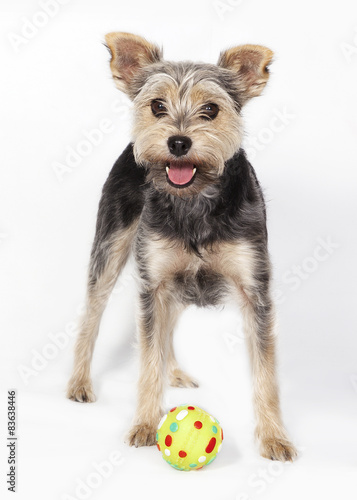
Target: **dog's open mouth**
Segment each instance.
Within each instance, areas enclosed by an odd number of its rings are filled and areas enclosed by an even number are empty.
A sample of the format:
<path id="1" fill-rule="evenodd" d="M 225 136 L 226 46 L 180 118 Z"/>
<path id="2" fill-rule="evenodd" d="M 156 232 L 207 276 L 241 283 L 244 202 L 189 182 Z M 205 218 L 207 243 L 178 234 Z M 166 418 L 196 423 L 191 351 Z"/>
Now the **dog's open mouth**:
<path id="1" fill-rule="evenodd" d="M 186 162 L 172 161 L 167 164 L 166 169 L 168 180 L 169 183 L 175 187 L 180 188 L 186 187 L 192 183 L 196 172 L 196 168 L 193 163 Z"/>

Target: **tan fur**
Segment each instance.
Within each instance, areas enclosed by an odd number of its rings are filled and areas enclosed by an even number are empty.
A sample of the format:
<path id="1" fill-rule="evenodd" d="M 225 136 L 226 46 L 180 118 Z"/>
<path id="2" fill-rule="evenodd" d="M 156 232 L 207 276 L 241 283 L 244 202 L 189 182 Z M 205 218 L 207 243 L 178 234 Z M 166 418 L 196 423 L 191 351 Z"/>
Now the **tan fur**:
<path id="1" fill-rule="evenodd" d="M 168 353 L 167 354 L 167 372 L 168 380 L 171 386 L 178 387 L 186 387 L 190 388 L 199 386 L 198 382 L 193 378 L 182 370 L 179 366 L 175 356 L 173 342 L 173 332 L 174 331 L 170 332 Z"/>
<path id="2" fill-rule="evenodd" d="M 174 242 L 167 239 L 160 238 L 159 240 L 150 240 L 146 246 L 146 252 L 149 265 L 148 271 L 150 276 L 150 280 L 154 287 L 159 286 L 160 283 L 164 282 L 171 281 L 174 275 L 175 274 L 181 271 L 191 271 L 195 274 L 202 262 L 199 258 L 188 253 L 180 242 Z"/>
<path id="3" fill-rule="evenodd" d="M 268 350 L 264 352 L 258 348 L 259 342 L 257 335 L 258 326 L 255 322 L 255 315 L 253 311 L 254 304 L 258 302 L 254 291 L 254 275 L 257 255 L 256 257 L 253 246 L 248 242 L 243 242 L 239 244 L 227 243 L 220 244 L 217 254 L 217 269 L 234 281 L 237 290 L 241 297 L 241 309 L 243 314 L 245 335 L 247 340 L 251 363 L 253 378 L 253 396 L 255 413 L 257 421 L 256 436 L 260 443 L 262 456 L 285 461 L 296 457 L 296 450 L 289 441 L 281 419 L 276 373 L 275 352 L 276 326 L 274 309 L 272 310 L 270 320 L 266 326 L 265 334 L 269 339 Z"/>
<path id="4" fill-rule="evenodd" d="M 160 49 L 155 45 L 150 43 L 143 38 L 129 33 L 121 32 L 114 32 L 106 34 L 105 39 L 108 47 L 111 53 L 111 57 L 110 66 L 115 83 L 118 89 L 123 91 L 129 93 L 129 84 L 132 79 L 139 70 L 146 65 L 160 60 L 162 54 Z"/>
<path id="5" fill-rule="evenodd" d="M 261 455 L 267 458 L 284 461 L 293 459 L 296 455 L 296 451 L 293 445 L 289 441 L 281 419 L 280 407 L 277 382 L 276 377 L 275 346 L 276 334 L 275 315 L 273 310 L 264 333 L 269 339 L 265 350 L 259 349 L 259 338 L 257 338 L 257 325 L 255 321 L 255 315 L 253 311 L 254 301 L 250 300 L 243 291 L 244 299 L 242 309 L 244 321 L 244 328 L 250 356 L 253 379 L 253 396 L 254 408 L 257 422 L 255 435 L 260 444 Z"/>
<path id="6" fill-rule="evenodd" d="M 260 95 L 266 84 L 269 78 L 268 66 L 271 62 L 274 54 L 271 50 L 266 47 L 258 45 L 246 44 L 229 49 L 221 54 L 218 64 L 223 67 L 232 70 L 238 74 L 242 85 L 242 91 L 245 95 L 247 99 Z"/>
<path id="7" fill-rule="evenodd" d="M 192 140 L 193 146 L 185 159 L 193 164 L 214 166 L 214 171 L 217 176 L 222 174 L 225 162 L 239 149 L 243 135 L 243 131 L 241 118 L 234 110 L 231 102 L 216 83 L 196 84 L 188 87 L 183 94 L 182 89 L 187 83 L 186 79 L 180 86 L 166 74 L 157 79 L 151 79 L 134 101 L 135 107 L 135 116 L 133 132 L 134 150 L 136 161 L 140 163 L 161 163 L 164 158 L 168 158 L 167 149 L 167 140 L 169 136 L 180 135 L 189 136 Z M 199 111 L 201 107 L 211 101 L 219 105 L 220 111 L 214 121 L 214 133 L 212 133 L 212 125 L 200 118 Z M 164 95 L 168 110 L 168 115 L 158 121 L 153 114 L 149 104 L 154 99 L 161 99 Z"/>
<path id="8" fill-rule="evenodd" d="M 204 267 L 220 273 L 230 280 L 242 280 L 247 287 L 253 283 L 254 261 L 254 250 L 249 242 L 242 241 L 233 243 L 225 242 L 213 245 L 209 248 L 200 248 L 202 258 L 186 251 L 181 242 L 175 242 L 162 238 L 159 240 L 150 240 L 146 247 L 147 256 L 150 263 L 149 269 L 151 282 L 158 284 L 170 280 L 175 274 L 183 271 L 187 271 L 196 274 L 200 268 Z"/>
<path id="9" fill-rule="evenodd" d="M 138 323 L 141 361 L 141 368 L 138 387 L 139 386 L 137 411 L 135 417 L 134 424 L 128 435 L 128 440 L 130 445 L 138 446 L 155 444 L 156 440 L 156 431 L 158 423 L 163 414 L 162 397 L 165 381 L 165 375 L 166 359 L 169 346 L 168 343 L 168 332 L 172 331 L 176 322 L 178 316 L 179 310 L 175 305 L 171 295 L 164 283 L 155 288 L 155 302 L 153 308 L 154 323 L 149 341 L 147 337 L 147 331 L 144 324 L 144 318 L 140 317 Z M 147 431 L 143 432 L 143 427 Z"/>
<path id="10" fill-rule="evenodd" d="M 281 460 L 291 460 L 297 453 L 288 439 L 281 420 L 275 365 L 275 317 L 269 290 L 270 266 L 266 245 L 264 201 L 258 197 L 255 205 L 241 205 L 242 225 L 252 222 L 252 231 L 222 232 L 230 237 L 238 234 L 236 241 L 216 241 L 210 245 L 205 243 L 208 232 L 204 223 L 213 198 L 218 197 L 221 188 L 220 181 L 229 182 L 229 177 L 221 179 L 225 166 L 232 169 L 235 164 L 227 163 L 240 149 L 243 136 L 241 109 L 248 99 L 261 94 L 269 78 L 268 66 L 274 54 L 270 49 L 257 45 L 244 45 L 228 49 L 220 55 L 218 66 L 186 63 L 164 63 L 161 49 L 142 38 L 128 33 L 108 33 L 106 40 L 111 56 L 110 66 L 116 85 L 134 101 L 133 151 L 136 164 L 146 168 L 145 180 L 161 194 L 181 199 L 181 211 L 175 212 L 179 229 L 183 217 L 202 217 L 203 226 L 186 224 L 184 235 L 174 241 L 164 237 L 154 224 L 150 225 L 147 212 L 143 212 L 141 224 L 137 222 L 109 240 L 99 232 L 92 264 L 86 313 L 76 345 L 74 371 L 68 387 L 68 397 L 77 401 L 94 401 L 90 372 L 90 363 L 102 313 L 117 277 L 126 261 L 136 232 L 135 254 L 141 279 L 138 330 L 141 361 L 137 409 L 133 425 L 128 437 L 129 445 L 154 445 L 157 425 L 163 413 L 162 398 L 166 379 L 174 386 L 197 387 L 197 383 L 179 368 L 174 352 L 173 333 L 178 316 L 189 303 L 202 306 L 220 304 L 229 292 L 240 301 L 253 375 L 254 407 L 257 421 L 256 434 L 264 457 Z M 182 186 L 175 184 L 165 170 L 181 160 L 193 171 L 191 181 Z M 190 143 L 186 152 L 173 149 L 171 140 L 178 136 Z M 186 206 L 186 199 L 197 197 L 197 203 Z M 188 242 L 186 236 L 192 237 L 191 250 L 187 252 Z M 228 218 L 222 219 L 225 224 L 236 222 Z M 168 218 L 175 239 L 174 223 Z M 196 238 L 202 227 L 202 239 Z M 148 207 L 155 198 L 148 198 Z M 158 99 L 163 107 L 158 110 Z M 103 261 L 108 263 L 103 271 Z"/>
<path id="11" fill-rule="evenodd" d="M 113 237 L 110 247 L 110 257 L 107 265 L 104 271 L 99 277 L 94 286 L 89 286 L 88 291 L 86 307 L 86 311 L 81 323 L 80 332 L 78 336 L 75 348 L 75 355 L 74 366 L 72 376 L 68 384 L 67 397 L 73 400 L 82 402 L 86 401 L 91 402 L 95 401 L 95 397 L 90 376 L 90 367 L 95 343 L 98 333 L 101 317 L 107 303 L 108 299 L 120 272 L 127 260 L 131 246 L 137 227 L 137 221 L 126 230 Z"/>
<path id="12" fill-rule="evenodd" d="M 240 296 L 245 330 L 253 374 L 253 393 L 254 407 L 257 421 L 256 436 L 260 443 L 262 457 L 284 460 L 290 460 L 296 456 L 296 450 L 288 439 L 281 418 L 275 368 L 275 319 L 273 310 L 265 333 L 269 338 L 269 345 L 267 351 L 263 353 L 259 348 L 258 329 L 253 308 L 258 298 L 254 295 L 254 277 L 256 257 L 253 246 L 248 242 L 225 242 L 214 245 L 209 249 L 202 249 L 202 259 L 187 252 L 180 243 L 162 239 L 150 241 L 145 249 L 149 264 L 150 282 L 157 290 L 155 311 L 158 315 L 156 325 L 158 346 L 150 352 L 143 340 L 142 373 L 139 385 L 139 400 L 137 421 L 147 422 L 146 417 L 155 421 L 149 435 L 154 435 L 154 428 L 160 416 L 159 410 L 153 415 L 152 408 L 160 408 L 161 395 L 163 388 L 163 354 L 167 352 L 168 373 L 170 382 L 174 385 L 193 387 L 199 385 L 179 368 L 173 352 L 172 330 L 180 307 L 175 303 L 174 294 L 170 293 L 168 286 L 175 274 L 183 271 L 196 274 L 202 266 L 222 274 L 232 286 L 232 292 Z M 135 425 L 130 434 L 130 444 L 141 445 L 147 437 L 139 423 Z M 169 348 L 167 346 L 167 335 L 170 331 Z M 171 318 L 171 325 L 165 320 L 165 316 Z"/>

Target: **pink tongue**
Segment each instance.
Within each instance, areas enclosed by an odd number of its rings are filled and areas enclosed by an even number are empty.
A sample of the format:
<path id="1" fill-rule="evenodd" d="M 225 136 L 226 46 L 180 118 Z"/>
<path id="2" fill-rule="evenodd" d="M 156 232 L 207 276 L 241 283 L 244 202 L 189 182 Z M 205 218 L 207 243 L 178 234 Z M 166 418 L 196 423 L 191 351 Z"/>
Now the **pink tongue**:
<path id="1" fill-rule="evenodd" d="M 193 169 L 194 167 L 192 163 L 184 163 L 172 161 L 169 166 L 168 176 L 171 182 L 177 185 L 184 185 L 188 183 L 192 179 L 193 175 Z"/>

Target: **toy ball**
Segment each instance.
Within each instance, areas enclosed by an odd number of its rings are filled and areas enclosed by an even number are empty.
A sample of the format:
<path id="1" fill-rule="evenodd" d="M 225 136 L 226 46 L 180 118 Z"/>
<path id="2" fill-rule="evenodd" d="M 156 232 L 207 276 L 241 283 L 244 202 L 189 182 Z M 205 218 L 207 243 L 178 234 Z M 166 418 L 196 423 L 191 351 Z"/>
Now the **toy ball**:
<path id="1" fill-rule="evenodd" d="M 157 446 L 163 457 L 166 462 L 176 469 L 185 471 L 201 469 L 205 465 L 211 463 L 216 457 L 221 448 L 223 437 L 223 432 L 218 420 L 202 409 L 196 406 L 188 405 L 181 405 L 171 409 L 161 420 L 158 427 L 156 436 Z"/>

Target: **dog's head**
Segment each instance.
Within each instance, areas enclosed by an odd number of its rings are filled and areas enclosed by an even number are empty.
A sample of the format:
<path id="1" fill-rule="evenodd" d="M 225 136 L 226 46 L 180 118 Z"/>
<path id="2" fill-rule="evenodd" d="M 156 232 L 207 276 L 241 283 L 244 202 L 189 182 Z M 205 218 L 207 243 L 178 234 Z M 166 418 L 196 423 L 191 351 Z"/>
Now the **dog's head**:
<path id="1" fill-rule="evenodd" d="M 108 33 L 105 39 L 111 54 L 110 67 L 117 87 L 128 95 L 134 102 L 134 117 L 133 138 L 135 160 L 148 169 L 148 180 L 152 180 L 156 188 L 181 197 L 189 197 L 200 192 L 208 185 L 217 182 L 224 169 L 224 164 L 240 147 L 242 139 L 241 107 L 251 98 L 260 95 L 269 77 L 268 67 L 274 54 L 266 47 L 255 45 L 243 45 L 229 49 L 221 53 L 217 65 L 186 62 L 168 62 L 163 60 L 161 49 L 138 36 L 126 33 Z"/>

